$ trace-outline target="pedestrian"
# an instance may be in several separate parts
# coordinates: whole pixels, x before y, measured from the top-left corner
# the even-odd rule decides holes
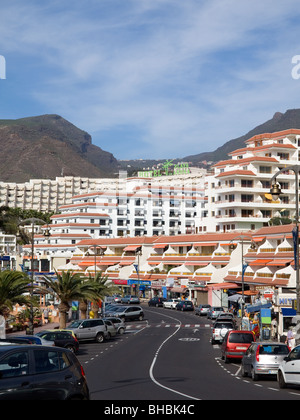
[[[48,319],[49,313],[47,308],[45,308],[43,313],[44,317],[44,320],[45,324],[48,324]]]
[[[287,336],[285,343],[287,344],[290,350],[292,350],[295,346],[295,340],[293,332],[293,327],[291,326],[288,331]]]
[[[271,336],[273,340],[277,340],[277,330],[278,326],[276,317],[273,317],[272,321],[271,322]]]

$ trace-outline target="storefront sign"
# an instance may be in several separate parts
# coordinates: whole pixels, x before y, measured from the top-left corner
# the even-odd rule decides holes
[[[138,285],[136,284],[147,286],[151,286],[151,281],[143,280],[127,280],[127,285]]]

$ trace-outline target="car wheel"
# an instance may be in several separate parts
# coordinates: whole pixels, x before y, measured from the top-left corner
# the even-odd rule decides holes
[[[96,342],[99,343],[103,343],[104,339],[104,335],[102,333],[98,333],[96,336]]]
[[[75,352],[75,347],[71,345],[67,345],[65,348],[73,352],[74,354]]]
[[[281,371],[279,369],[278,374],[278,380],[279,386],[282,390],[283,389],[287,387],[286,383],[284,379],[284,377]]]
[[[108,332],[107,333],[106,339],[109,340],[111,339],[111,334],[112,333]]]
[[[143,319],[143,315],[141,315],[138,317],[139,321],[142,321]]]
[[[252,366],[251,375],[253,381],[258,381],[259,377],[255,372],[254,368]]]
[[[248,375],[245,371],[243,364],[241,367],[241,376],[243,377],[247,377]]]
[[[224,356],[224,360],[225,364],[228,364],[230,362],[227,356],[225,354]]]
[[[125,330],[122,326],[119,330],[119,334],[121,335],[124,334]]]

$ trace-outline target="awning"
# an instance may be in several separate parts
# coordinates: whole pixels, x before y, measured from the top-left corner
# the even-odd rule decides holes
[[[244,309],[249,313],[258,312],[262,309],[270,308],[272,307],[272,303],[268,303],[266,304],[261,304],[249,306],[248,306]]]
[[[269,259],[265,260],[261,259],[258,259],[249,263],[249,266],[264,266],[273,260]]]
[[[279,260],[274,260],[266,264],[268,266],[285,266],[290,263],[294,261],[291,259],[282,260],[284,259],[277,259]]]
[[[155,249],[162,249],[166,247],[168,245],[166,244],[157,244],[152,247]]]
[[[228,301],[234,302],[238,302],[241,298],[242,300],[242,296],[238,294],[235,294],[233,295],[229,297],[228,296]]]
[[[125,246],[124,251],[136,251],[139,247],[140,249],[141,245],[131,245],[126,247]]]
[[[265,239],[265,236],[261,237],[257,237],[255,238],[254,236],[253,241],[256,242],[260,242]]]
[[[210,284],[206,286],[215,290],[222,289],[229,289],[240,288],[240,286],[235,283],[227,283],[223,282],[223,283]]]
[[[296,310],[292,308],[281,308],[282,313],[283,317],[291,317],[296,316]]]

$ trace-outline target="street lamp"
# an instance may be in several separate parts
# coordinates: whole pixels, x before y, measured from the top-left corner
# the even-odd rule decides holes
[[[141,248],[140,248],[136,250],[137,262],[137,264],[133,264],[135,268],[137,274],[138,280],[137,286],[136,289],[136,295],[139,297],[140,278],[139,270],[140,260],[139,260],[142,253]]]
[[[251,240],[251,244],[250,248],[255,250],[256,246],[254,242],[253,242],[251,237],[246,235],[239,235],[231,240],[230,243],[231,243],[230,248],[232,250],[235,248],[233,243],[231,242],[237,239],[239,239],[241,243],[241,250],[242,260],[241,258],[242,266],[242,296],[241,315],[241,319],[243,319],[244,315],[244,307],[245,303],[244,294],[244,274],[246,269],[248,265],[244,260],[244,239],[249,239]]]
[[[276,180],[279,174],[286,171],[287,169],[293,171],[295,175],[295,200],[296,204],[295,208],[296,212],[295,217],[295,228],[293,229],[294,251],[294,268],[296,272],[296,302],[297,300],[296,317],[293,318],[293,320],[296,324],[296,343],[299,344],[300,340],[300,286],[299,263],[299,177],[300,165],[295,165],[280,170],[273,176],[271,180],[272,186],[269,192],[276,201],[281,193],[281,189],[279,185]]]
[[[34,334],[34,323],[33,302],[33,298],[34,276],[34,230],[35,224],[39,223],[40,224],[48,224],[44,220],[36,218],[30,218],[28,219],[23,220],[19,223],[19,227],[21,225],[27,224],[31,224],[31,233],[32,237],[31,242],[31,279],[30,298],[31,296],[30,303],[30,318],[28,332],[29,336]],[[47,228],[43,233],[46,238],[50,237],[50,230],[47,226]]]

